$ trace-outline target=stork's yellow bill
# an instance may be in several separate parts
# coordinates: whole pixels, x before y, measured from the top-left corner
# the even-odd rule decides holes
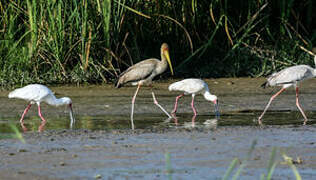
[[[164,50],[164,52],[163,53],[166,58],[169,65],[170,70],[172,75],[174,75],[172,66],[169,54],[169,51],[168,50]]]

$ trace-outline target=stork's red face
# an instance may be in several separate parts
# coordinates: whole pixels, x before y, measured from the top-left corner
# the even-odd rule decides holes
[[[161,49],[162,53],[169,52],[169,47],[167,43],[163,43],[161,46]]]
[[[168,51],[169,51],[169,48],[167,47],[163,47],[163,52]]]

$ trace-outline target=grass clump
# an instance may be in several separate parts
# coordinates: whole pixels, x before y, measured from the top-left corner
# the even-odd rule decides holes
[[[0,1],[0,68],[0,86],[17,86],[30,83],[98,83],[112,81],[117,78],[118,74],[131,65],[149,57],[159,57],[159,48],[162,42],[169,43],[174,66],[178,77],[225,77],[248,76],[256,77],[266,75],[285,67],[298,64],[313,64],[311,56],[315,54],[312,50],[316,40],[316,32],[312,22],[315,17],[312,10],[312,0],[301,1],[297,0],[263,1],[205,1],[143,1],[121,0],[98,0],[94,1],[80,0],[29,0]]]
[[[285,162],[279,162],[276,158],[277,152],[277,148],[273,147],[268,163],[267,171],[265,174],[261,174],[260,179],[261,180],[268,180],[272,179],[273,174],[275,171],[276,166],[279,164],[286,164],[291,168],[296,179],[296,180],[300,180],[302,179],[295,165],[294,166],[294,162],[300,163],[302,162],[298,157],[298,161],[294,161],[293,158],[290,157],[285,154],[285,152],[281,152],[281,154]],[[241,173],[248,164],[250,158],[252,153],[254,150],[257,143],[255,139],[251,146],[247,155],[246,159],[242,161],[240,159],[236,158],[232,161],[229,167],[223,177],[222,180],[235,179],[233,180],[239,179]],[[238,164],[240,164],[239,166],[238,168]]]

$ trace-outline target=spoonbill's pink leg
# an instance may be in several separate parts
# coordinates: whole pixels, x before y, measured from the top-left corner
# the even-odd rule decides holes
[[[171,114],[173,119],[174,119],[174,122],[177,127],[178,124],[178,120],[176,116],[174,115],[176,114]]]
[[[196,96],[192,95],[192,99],[191,106],[193,110],[194,114],[195,117],[197,114],[196,110],[194,106],[194,97]]]
[[[23,123],[24,121],[24,119],[23,121],[24,117],[28,111],[30,109],[32,104],[29,104],[24,111],[21,117],[20,122]]]
[[[131,121],[132,129],[134,130],[133,113],[134,115],[134,105],[136,97],[138,93],[139,89],[141,85],[142,84],[138,84],[138,86],[134,95],[132,99],[132,103],[131,114]]]
[[[38,129],[38,132],[43,132],[46,124],[46,121],[42,121]]]
[[[45,121],[46,123],[46,121],[42,115],[41,113],[40,104],[38,106],[38,114],[44,123]]]
[[[155,105],[156,105],[170,118],[172,118],[172,116],[159,104],[155,97],[155,95],[153,91],[152,92],[153,100]]]
[[[195,122],[196,116],[195,114],[192,118],[192,127],[195,127]]]
[[[296,87],[296,105],[300,111],[304,118],[305,119],[303,125],[306,125],[307,119],[307,118],[299,103],[298,94],[298,87]]]
[[[261,120],[263,116],[267,110],[271,103],[274,99],[275,98],[285,90],[285,88],[282,88],[281,90],[271,97],[268,103],[263,112],[258,119],[259,124],[262,124]]]
[[[24,133],[28,131],[27,130],[26,126],[25,126],[23,121],[21,122],[20,123]]]
[[[182,94],[178,96],[177,95],[176,100],[173,111],[172,110],[172,114],[175,114],[177,110],[178,104],[178,100],[185,94]]]

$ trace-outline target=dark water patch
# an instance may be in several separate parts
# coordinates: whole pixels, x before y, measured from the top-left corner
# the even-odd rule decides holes
[[[136,114],[134,117],[134,121],[136,129],[147,129],[182,128],[203,128],[212,129],[221,126],[258,126],[257,119],[262,111],[244,111],[242,112],[230,112],[221,114],[220,119],[215,119],[214,115],[199,115],[195,117],[190,113],[183,113],[177,114],[176,118],[168,118],[164,115],[158,114]],[[43,125],[40,119],[36,116],[25,118],[24,125],[29,132],[38,131],[42,125],[44,130],[80,129],[97,130],[108,130],[131,129],[130,115],[108,115],[106,116],[81,116],[76,118],[76,121],[72,128],[71,127],[69,118],[64,116],[47,118],[47,123]],[[264,125],[297,125],[299,126],[303,124],[303,119],[299,112],[291,111],[268,111],[262,120]],[[14,124],[21,131],[26,131],[20,123],[18,117],[9,118],[0,118],[0,133],[12,133],[13,131],[9,124]],[[307,116],[311,118],[307,121],[307,125],[316,124],[316,119],[312,118],[316,116],[316,112],[307,112]]]
[[[262,120],[262,123],[266,125],[303,125],[304,119],[300,112],[298,111],[268,111],[264,116]],[[316,115],[316,112],[312,111],[308,111],[310,112],[305,112],[308,118],[307,125],[311,125],[316,123],[316,118],[315,120]],[[257,119],[260,115],[263,112],[257,112],[254,120],[258,121],[257,120]]]

